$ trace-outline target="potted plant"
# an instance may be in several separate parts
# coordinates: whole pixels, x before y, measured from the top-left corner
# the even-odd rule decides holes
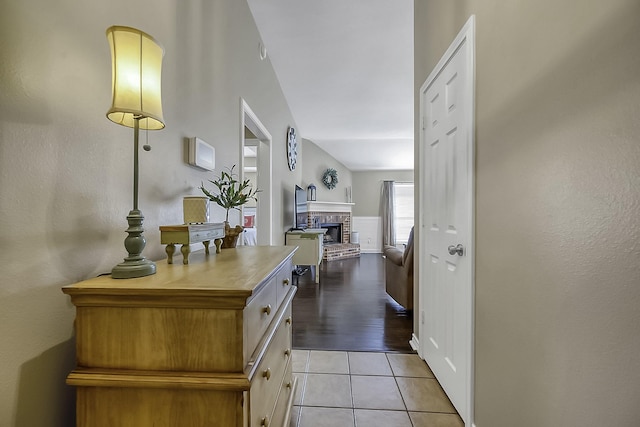
[[[252,187],[248,178],[240,183],[238,175],[234,171],[236,164],[229,169],[221,172],[219,176],[213,180],[208,180],[217,188],[217,194],[215,194],[205,188],[203,183],[199,188],[208,198],[226,210],[225,225],[225,236],[222,246],[224,248],[231,248],[236,246],[238,237],[243,230],[243,226],[237,225],[232,229],[229,224],[229,212],[231,208],[240,211],[240,207],[247,203],[252,199],[257,201],[257,193],[261,191]]]

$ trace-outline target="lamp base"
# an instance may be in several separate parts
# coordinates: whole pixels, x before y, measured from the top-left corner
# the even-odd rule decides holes
[[[156,266],[155,262],[143,258],[141,261],[127,262],[126,260],[116,266],[112,270],[112,278],[117,279],[124,279],[141,277],[156,274]]]
[[[117,279],[123,279],[141,277],[151,275],[156,273],[156,264],[152,261],[146,259],[141,254],[146,244],[146,241],[143,235],[144,230],[142,226],[144,218],[140,210],[136,209],[130,211],[127,217],[129,228],[125,231],[129,234],[125,239],[124,243],[129,255],[123,262],[115,266],[112,270],[112,278]]]

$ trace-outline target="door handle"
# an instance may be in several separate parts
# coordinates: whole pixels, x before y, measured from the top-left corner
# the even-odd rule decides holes
[[[455,246],[452,245],[448,247],[448,251],[450,255],[456,255],[463,256],[464,250],[464,248],[462,244],[457,244],[459,245]]]

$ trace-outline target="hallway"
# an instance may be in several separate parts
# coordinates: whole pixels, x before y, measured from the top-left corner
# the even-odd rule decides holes
[[[315,284],[309,271],[298,279],[298,291],[293,302],[293,371],[299,382],[289,427],[464,427],[463,423],[426,363],[415,354],[409,344],[413,328],[412,314],[393,301],[384,291],[384,258],[379,254],[363,254],[358,258],[325,262],[320,267],[320,284]]]

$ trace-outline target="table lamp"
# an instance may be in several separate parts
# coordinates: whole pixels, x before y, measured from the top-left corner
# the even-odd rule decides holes
[[[106,34],[110,45],[112,61],[112,105],[107,114],[108,119],[118,124],[134,128],[134,159],[133,206],[127,217],[128,223],[127,236],[124,242],[128,255],[123,262],[112,268],[112,277],[116,279],[140,277],[155,274],[156,264],[142,256],[146,241],[143,235],[143,214],[138,208],[138,174],[139,129],[156,130],[164,128],[161,99],[161,72],[164,50],[153,37],[135,28],[120,26],[113,26],[107,29]]]

